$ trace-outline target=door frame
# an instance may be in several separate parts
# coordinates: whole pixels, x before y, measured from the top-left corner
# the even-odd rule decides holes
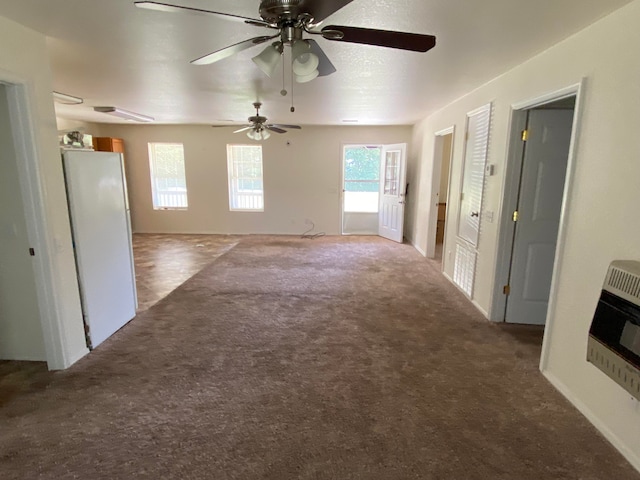
[[[562,264],[560,260],[563,256],[567,233],[566,225],[570,214],[570,199],[572,195],[575,173],[577,148],[580,132],[580,124],[584,99],[586,79],[583,78],[579,83],[524,101],[511,105],[511,110],[507,158],[505,170],[500,220],[492,300],[489,318],[495,322],[503,322],[506,305],[506,297],[502,290],[508,281],[514,237],[513,232],[515,227],[511,217],[516,208],[519,190],[519,181],[524,144],[521,139],[521,132],[526,128],[527,110],[545,105],[569,97],[576,97],[575,107],[561,209],[559,229],[556,246],[544,337],[540,362],[540,369],[546,368],[550,344],[549,340],[553,319],[549,312],[554,312],[557,302],[557,280],[562,269]]]
[[[40,171],[38,146],[32,115],[33,110],[30,98],[34,94],[28,82],[0,69],[0,81],[6,86],[12,134],[14,142],[20,187],[23,203],[28,238],[36,253],[33,259],[34,276],[48,368],[52,371],[67,368],[77,358],[66,358],[66,332],[62,320],[61,307],[56,295],[53,257],[56,250],[54,242],[47,233],[51,231],[45,207],[46,199],[44,184]]]
[[[449,185],[446,202],[449,207],[449,199],[451,192],[452,168],[455,138],[455,125],[454,125],[439,131],[434,134],[434,146],[430,204],[427,228],[427,242],[425,251],[427,258],[435,258],[436,242],[437,222],[438,214],[439,190],[442,171],[443,137],[452,135],[450,158],[450,167],[447,181]],[[448,223],[446,214],[445,221],[444,244],[446,244]],[[446,257],[443,253],[442,264],[442,270],[444,271]]]
[[[373,147],[382,149],[384,144],[355,142],[354,143],[342,142],[341,147],[340,174],[339,198],[340,206],[340,236],[358,235],[375,236],[379,233],[361,234],[345,233],[344,230],[345,214],[344,210],[345,196],[345,154],[346,148],[354,147],[357,148],[362,148]],[[381,167],[379,163],[379,174]],[[380,213],[378,208],[378,217]]]

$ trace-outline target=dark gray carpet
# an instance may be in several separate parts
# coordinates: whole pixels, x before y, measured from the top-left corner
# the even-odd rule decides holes
[[[246,237],[234,248],[133,321],[86,358],[67,371],[50,374],[33,388],[19,389],[0,408],[0,478],[93,479],[169,478],[182,479],[637,479],[638,475],[589,423],[550,386],[537,369],[541,330],[527,327],[502,327],[488,323],[451,284],[411,247],[372,237],[328,237],[312,240],[284,237]]]

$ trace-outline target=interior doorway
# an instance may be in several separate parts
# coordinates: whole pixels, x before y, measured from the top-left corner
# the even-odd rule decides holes
[[[450,177],[450,168],[453,150],[454,129],[452,127],[436,133],[434,145],[434,165],[432,183],[432,206],[436,208],[431,208],[428,220],[429,224],[429,237],[427,243],[427,257],[432,258],[442,265],[447,213],[448,196]]]
[[[520,109],[514,109],[511,148],[507,173],[500,245],[501,265],[499,264],[492,319],[509,323],[536,325],[545,325],[548,312],[558,249],[558,241],[570,170],[572,145],[575,133],[577,91]]]

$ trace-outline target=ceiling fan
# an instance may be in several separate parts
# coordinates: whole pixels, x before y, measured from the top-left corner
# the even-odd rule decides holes
[[[256,115],[248,118],[249,124],[233,132],[234,134],[248,130],[247,135],[250,138],[254,140],[265,140],[270,137],[270,132],[282,134],[288,131],[284,129],[301,129],[301,127],[296,125],[272,124],[267,124],[267,118],[260,115],[259,110],[262,104],[259,102],[252,103],[256,111]]]
[[[429,35],[346,26],[332,25],[317,29],[322,21],[354,0],[261,0],[259,7],[260,20],[237,15],[196,8],[151,1],[134,1],[136,7],[167,12],[188,12],[198,14],[219,16],[251,25],[276,30],[273,34],[259,36],[237,43],[195,59],[191,63],[198,65],[210,64],[257,45],[277,39],[253,60],[268,77],[272,75],[286,44],[292,48],[292,67],[297,83],[305,83],[319,76],[325,76],[334,73],[336,69],[314,39],[303,39],[303,33],[320,36],[328,40],[372,45],[419,52],[426,52],[436,45],[436,37]]]

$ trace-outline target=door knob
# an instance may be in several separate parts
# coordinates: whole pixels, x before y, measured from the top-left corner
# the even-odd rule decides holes
[[[479,212],[471,212],[471,217],[479,217]]]

